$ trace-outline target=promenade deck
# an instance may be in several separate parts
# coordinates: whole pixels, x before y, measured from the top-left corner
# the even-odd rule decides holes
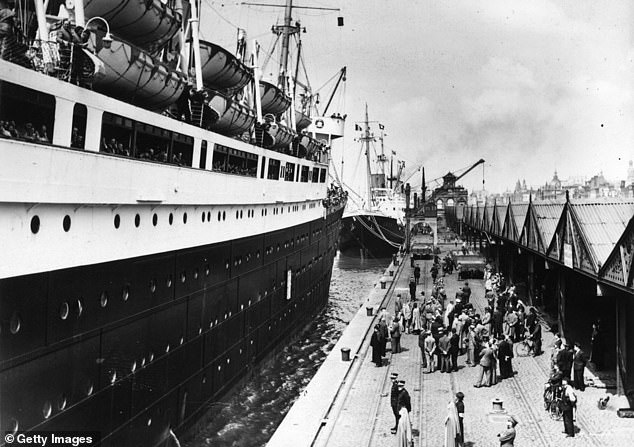
[[[586,369],[586,381],[596,383],[582,392],[578,392],[577,435],[573,438],[564,438],[562,421],[552,420],[544,409],[542,396],[550,365],[550,348],[555,336],[544,327],[543,342],[545,353],[539,356],[513,359],[514,376],[488,388],[473,388],[479,368],[465,365],[465,356],[459,356],[457,372],[423,374],[417,334],[402,334],[403,352],[396,354],[387,353],[387,365],[380,368],[371,363],[370,330],[378,320],[375,311],[372,317],[367,315],[366,304],[377,310],[382,305],[393,315],[395,295],[409,296],[408,283],[412,270],[409,257],[404,257],[398,266],[387,267],[395,272],[395,277],[386,276],[386,288],[375,287],[305,391],[297,400],[267,445],[271,447],[294,446],[312,446],[347,447],[396,445],[395,436],[390,433],[394,418],[390,405],[390,373],[395,372],[405,381],[412,400],[412,418],[415,446],[428,447],[444,445],[444,425],[447,404],[458,390],[465,394],[465,446],[498,446],[497,434],[504,428],[507,414],[512,414],[519,421],[515,446],[600,446],[629,445],[634,437],[634,420],[617,418],[616,409],[628,406],[625,398],[612,395],[613,389],[604,387],[600,379]],[[472,290],[471,301],[478,312],[483,314],[485,305],[483,281],[468,280]],[[427,295],[431,292],[430,261],[417,261],[423,272],[417,291],[418,298],[422,289]],[[455,273],[444,278],[448,297],[453,297],[464,281],[458,281]],[[493,413],[492,401],[502,399],[506,414]],[[596,401],[608,393],[611,399],[606,409],[600,411]],[[343,361],[340,348],[351,348],[351,361]],[[454,246],[441,245],[446,251]]]

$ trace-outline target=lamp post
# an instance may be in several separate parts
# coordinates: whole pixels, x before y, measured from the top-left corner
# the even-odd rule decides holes
[[[94,20],[99,20],[105,24],[106,29],[106,33],[104,37],[102,38],[102,42],[103,48],[107,48],[106,49],[110,48],[113,40],[110,31],[108,22],[103,18],[99,16],[94,16],[87,21],[85,27],[84,27],[87,31],[91,22],[96,21]]]

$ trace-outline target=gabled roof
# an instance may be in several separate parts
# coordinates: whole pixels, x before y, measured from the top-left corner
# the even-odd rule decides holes
[[[634,293],[634,217],[632,217],[622,235],[617,242],[614,248],[599,272],[599,276],[609,283],[613,283],[628,289]]]
[[[600,268],[607,260],[624,231],[627,224],[634,214],[634,202],[628,202],[620,200],[602,201],[590,201],[570,202],[566,203],[556,229],[555,234],[547,251],[547,255],[562,262],[570,267],[585,271],[592,274],[598,274]]]
[[[606,262],[608,257],[613,250],[617,242],[623,233],[629,221],[634,215],[634,202],[617,201],[617,202],[583,203],[571,203],[572,212],[576,222],[581,228],[587,244],[593,258],[594,267],[596,272]]]
[[[501,236],[507,211],[507,205],[505,204],[499,205],[501,204],[496,204],[494,209],[494,213],[492,233],[497,236]]]
[[[488,232],[491,232],[492,228],[493,220],[494,205],[485,205],[484,210],[484,216],[483,221],[484,227],[483,229]]]
[[[503,237],[518,242],[521,234],[528,209],[528,203],[512,203],[508,205],[503,230]]]
[[[555,202],[531,202],[528,207],[527,214],[520,237],[521,244],[536,251],[545,254],[551,242],[564,208],[564,202],[557,203]]]
[[[482,228],[482,207],[478,205],[476,205],[476,211],[474,224],[474,228],[481,230]]]

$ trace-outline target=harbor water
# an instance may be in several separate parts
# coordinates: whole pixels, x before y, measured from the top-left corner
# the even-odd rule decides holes
[[[223,402],[215,403],[222,408],[196,437],[183,445],[190,447],[243,447],[264,446],[272,435],[288,410],[314,375],[348,323],[359,309],[367,293],[380,278],[380,273],[391,263],[389,258],[363,258],[347,256],[338,253],[335,259],[328,305],[293,343],[282,350],[270,361],[265,364],[239,389]]]

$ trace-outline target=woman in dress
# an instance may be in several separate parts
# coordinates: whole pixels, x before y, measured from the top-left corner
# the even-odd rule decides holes
[[[457,408],[454,401],[451,401],[447,406],[447,415],[445,421],[445,440],[444,447],[459,447],[459,441],[461,432],[458,413]]]
[[[413,438],[412,427],[410,417],[406,407],[401,405],[399,412],[399,417],[398,421],[396,434],[397,442],[397,447],[409,447],[413,446]]]

